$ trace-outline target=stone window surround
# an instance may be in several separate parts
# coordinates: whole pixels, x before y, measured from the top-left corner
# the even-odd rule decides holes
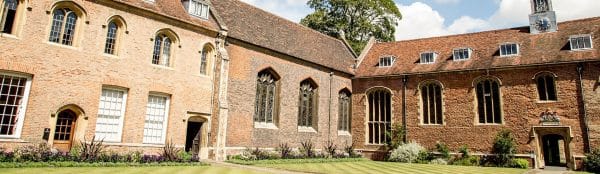
[[[421,94],[421,88],[425,85],[436,84],[440,87],[441,93],[441,118],[440,118],[442,123],[440,124],[426,124],[425,125],[424,120],[423,105],[424,107],[423,101],[424,103],[423,99],[419,94],[419,108],[417,112],[419,113],[419,125],[426,126],[441,126],[446,125],[445,118],[445,110],[444,91],[444,87],[443,83],[437,80],[431,79],[430,79],[420,82],[417,89],[418,93]]]
[[[165,104],[164,112],[165,116],[163,121],[162,132],[162,136],[160,141],[153,142],[147,141],[142,141],[144,145],[145,144],[153,144],[162,145],[166,144],[166,137],[168,130],[168,124],[170,108],[171,99],[171,95],[169,94],[162,93],[158,92],[149,92],[148,97],[149,98],[154,96],[155,97],[166,97]],[[148,117],[148,113],[146,113],[144,117]],[[144,130],[146,126],[147,125],[144,125]],[[147,118],[143,119],[147,121]],[[142,136],[145,137],[145,134]],[[147,111],[147,107],[146,105],[146,109]]]
[[[17,126],[13,135],[0,135],[0,139],[20,139],[24,122],[25,116],[25,112],[27,111],[27,107],[29,98],[29,95],[31,90],[32,76],[27,74],[12,72],[0,71],[0,75],[4,75],[16,77],[21,78],[26,78],[27,80],[26,82],[21,105],[20,106],[24,112],[19,112],[17,116],[17,121],[16,126]]]
[[[257,74],[257,78],[261,78],[258,75],[262,74],[263,73],[269,73],[275,82],[275,89],[273,107],[273,119],[272,123],[262,122],[253,121],[254,123],[254,128],[263,129],[278,129],[277,125],[279,118],[278,120],[279,110],[279,102],[280,82],[281,78],[277,72],[272,69],[272,68],[268,67],[258,72]],[[256,113],[254,113],[253,117],[256,117]],[[256,108],[256,101],[254,107]],[[255,98],[257,95],[259,94],[255,94]],[[255,82],[258,83],[258,80]]]
[[[383,91],[388,93],[390,97],[390,100],[388,105],[390,106],[389,111],[390,111],[389,116],[390,114],[389,122],[383,124],[389,124],[390,128],[392,126],[394,118],[394,110],[393,105],[394,107],[394,103],[393,99],[394,95],[391,89],[383,86],[375,86],[366,90],[365,95],[366,100],[365,101],[365,110],[367,114],[365,114],[365,123],[364,121],[365,129],[365,133],[368,133],[365,137],[365,145],[376,145],[380,146],[385,144],[383,140],[379,143],[371,143],[370,139],[373,137],[374,132],[370,132],[370,130],[369,123],[370,125],[369,113],[371,113],[369,99],[369,95],[374,92]]]
[[[177,48],[180,48],[181,46],[179,42],[180,40],[178,35],[172,30],[168,28],[163,28],[154,33],[156,34],[149,40],[153,42],[152,47],[152,58],[150,62],[151,64],[159,67],[170,68],[174,67],[174,59],[176,58]],[[165,37],[169,39],[171,43],[170,45],[168,61],[164,63],[167,65],[161,65],[160,63],[163,58],[163,51],[164,43],[161,43],[158,64],[154,64],[155,51],[156,43],[155,39],[160,36]]]
[[[46,43],[53,45],[69,48],[79,47],[83,36],[82,32],[85,32],[85,28],[83,24],[88,24],[87,17],[87,13],[83,7],[76,2],[72,1],[58,1],[53,4],[51,9],[45,12],[50,15],[50,21],[48,24],[48,28],[46,34]],[[77,15],[77,20],[75,25],[74,34],[71,45],[65,45],[61,43],[57,43],[49,41],[50,36],[51,34],[52,26],[54,18],[52,17],[55,10],[64,8],[69,9]]]
[[[496,126],[503,125],[505,124],[504,117],[504,110],[503,95],[502,90],[503,86],[502,82],[499,77],[488,75],[484,75],[486,76],[481,76],[476,78],[472,81],[473,95],[474,98],[473,103],[473,111],[475,116],[474,119],[474,125],[477,126],[484,126],[489,125]],[[476,88],[478,83],[485,80],[489,80],[496,81],[498,84],[499,103],[500,111],[500,123],[479,123],[478,103],[477,96],[477,92]]]
[[[117,139],[107,139],[101,138],[106,142],[118,143],[122,141],[123,128],[124,124],[126,110],[127,104],[128,88],[113,86],[103,85],[101,92],[103,94],[104,90],[109,90],[114,91],[123,92],[122,100],[122,104],[120,109],[121,114],[120,114],[118,130],[117,129],[118,134]],[[96,129],[98,128],[97,124],[99,123],[96,120]],[[100,115],[100,108],[97,110],[99,111],[98,115]],[[100,103],[103,100],[99,100]],[[98,138],[100,137],[95,136]],[[101,95],[102,98],[102,94]]]
[[[11,33],[0,33],[0,37],[17,38],[19,38],[26,18],[25,12],[28,6],[29,0],[16,0],[18,3],[15,16],[14,18],[13,25]],[[0,3],[0,14],[3,14],[4,6],[4,0],[2,0]]]
[[[558,77],[555,73],[548,71],[539,71],[541,72],[537,72],[532,78],[533,81],[536,86],[536,99],[537,103],[554,103],[559,101],[558,90],[558,85],[556,82]],[[539,92],[537,86],[537,79],[541,76],[548,76],[553,77],[554,89],[556,100],[540,100]]]
[[[107,53],[106,50],[106,43],[103,52],[105,55],[114,56],[119,56],[121,48],[121,43],[125,35],[125,34],[129,34],[129,31],[127,29],[127,25],[126,21],[122,17],[118,15],[114,15],[109,18],[108,19],[105,25],[101,26],[106,29],[106,32],[109,32],[110,28],[110,24],[112,23],[116,24],[117,28],[117,32],[115,36],[114,44],[113,49],[113,53],[111,54]]]

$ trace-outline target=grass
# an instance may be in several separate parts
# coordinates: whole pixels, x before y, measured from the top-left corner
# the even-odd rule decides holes
[[[79,167],[57,168],[8,168],[0,169],[0,173],[7,174],[77,174],[83,173],[90,174],[106,174],[110,173],[127,174],[176,174],[174,173],[181,174],[259,174],[256,172],[248,170],[238,169],[216,166],[177,166],[175,167]]]
[[[226,161],[229,163],[244,165],[254,165],[259,166],[257,165],[277,164],[284,164],[315,163],[322,163],[343,162],[351,162],[368,161],[370,161],[364,158],[334,158],[330,159],[324,158],[316,158],[312,159],[285,159],[263,160],[237,160],[235,159]]]
[[[450,174],[448,173],[457,174],[468,174],[472,173],[483,174],[521,174],[529,171],[525,169],[504,168],[482,167],[459,166],[447,165],[412,164],[386,162],[364,161],[360,161],[358,162],[344,162],[322,163],[307,163],[285,164],[256,164],[255,166],[302,172],[336,174]]]

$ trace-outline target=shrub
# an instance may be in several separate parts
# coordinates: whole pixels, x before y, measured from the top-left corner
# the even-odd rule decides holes
[[[194,158],[192,153],[191,152],[187,152],[182,150],[178,153],[178,158],[185,162],[196,161]]]
[[[15,154],[15,160],[19,162],[31,161],[34,162],[40,162],[49,161],[52,157],[54,155],[51,150],[49,146],[45,143],[41,143],[37,145],[30,145],[22,146],[16,149]]]
[[[99,141],[95,141],[95,135],[89,143],[88,143],[84,136],[84,140],[81,142],[79,154],[80,154],[80,160],[85,161],[93,162],[94,161],[101,155],[104,148],[103,141],[103,139]]]
[[[469,166],[479,166],[480,162],[480,161],[479,157],[475,156],[463,156],[461,158],[451,162],[452,165]]]
[[[529,161],[525,159],[512,159],[510,163],[510,167],[514,168],[527,169],[529,168]]]
[[[437,158],[433,160],[428,163],[428,164],[443,165],[447,165],[448,163],[445,159],[441,158]]]
[[[411,143],[404,144],[399,146],[391,152],[388,160],[390,161],[399,162],[411,163],[416,162],[418,158],[420,153],[426,149],[422,147],[422,146],[415,142],[411,142]]]
[[[175,145],[171,142],[173,141],[168,141],[163,148],[162,155],[165,159],[167,161],[180,161],[179,157],[179,153],[181,150],[175,147]]]
[[[468,155],[470,155],[468,150],[469,150],[468,146],[467,145],[463,145],[459,150],[460,155],[461,153],[461,158],[465,158],[470,156]]]
[[[451,158],[450,157],[449,149],[447,145],[443,143],[439,142],[436,144],[436,148],[437,152],[439,152],[442,158],[447,159]]]
[[[344,152],[347,153],[348,157],[353,158],[357,158],[362,156],[360,155],[355,152],[353,143],[351,144],[346,144],[346,146],[344,148]]]
[[[393,125],[391,130],[385,132],[386,138],[389,138],[389,141],[386,141],[387,149],[390,150],[394,149],[404,144],[405,140],[404,141],[404,136],[405,132],[404,129],[401,124],[395,123]]]
[[[280,154],[281,158],[286,159],[292,158],[293,157],[291,153],[292,151],[291,147],[286,143],[281,143],[277,149],[277,150]]]
[[[307,158],[311,158],[315,157],[314,148],[314,147],[313,143],[309,140],[302,142],[301,143],[300,153],[303,155]]]
[[[515,141],[516,141],[512,135],[511,131],[507,130],[501,130],[496,136],[493,147],[493,153],[497,154],[496,165],[505,167],[509,165],[513,157],[516,150],[515,149]]]
[[[337,147],[333,142],[329,141],[324,147],[323,149],[324,149],[327,154],[326,154],[328,158],[331,158],[335,157],[336,153]]]
[[[425,150],[424,150],[420,152],[419,153],[419,154],[417,158],[416,162],[422,164],[427,164],[431,161],[435,159],[435,158],[434,154],[429,152]]]
[[[590,152],[592,153],[587,154],[583,161],[585,169],[590,172],[596,173],[600,173],[600,149],[595,149]]]

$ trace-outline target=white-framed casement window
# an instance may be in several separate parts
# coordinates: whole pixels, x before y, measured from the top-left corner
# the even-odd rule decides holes
[[[519,55],[519,45],[515,43],[505,43],[500,45],[500,56],[503,57],[514,56]]]
[[[0,138],[12,138],[16,139],[20,137],[23,125],[28,98],[31,86],[31,77],[17,74],[8,73],[0,72]]]
[[[194,16],[205,19],[208,19],[209,13],[209,5],[203,0],[183,0],[183,3],[188,13]]]
[[[95,138],[98,140],[102,140],[108,142],[121,142],[122,132],[125,113],[126,108],[127,94],[127,90],[125,89],[112,88],[104,87],[101,93],[97,119],[96,123]]]
[[[593,47],[592,39],[591,35],[574,35],[576,36],[571,36],[569,40],[570,42],[571,50],[581,50],[592,49]]]
[[[420,64],[431,64],[435,63],[435,60],[437,56],[437,54],[433,52],[425,52],[420,54]]]
[[[471,56],[472,52],[472,49],[468,48],[458,48],[453,50],[453,60],[456,61],[468,60]]]
[[[378,67],[391,67],[394,63],[396,59],[395,57],[391,56],[383,56],[385,57],[381,57],[379,61]]]
[[[166,140],[167,124],[169,108],[169,103],[170,97],[168,96],[157,94],[150,94],[148,98],[147,108],[145,122],[144,126],[143,143],[148,144],[164,144]]]

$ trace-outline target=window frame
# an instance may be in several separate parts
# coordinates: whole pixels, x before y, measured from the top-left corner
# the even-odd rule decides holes
[[[339,95],[338,100],[338,129],[338,134],[345,135],[350,135],[351,128],[352,112],[352,94],[347,89],[343,89],[337,94]],[[343,111],[348,111],[344,113]],[[345,109],[342,107],[346,107]]]
[[[457,48],[453,49],[452,53],[453,61],[466,61],[471,59],[472,57],[472,55],[473,49],[468,47],[463,47],[461,48]],[[456,52],[461,52],[463,51],[467,51],[467,57],[465,58],[459,58],[458,53]],[[464,55],[464,52],[463,53]]]
[[[379,132],[379,134],[375,132],[371,132],[371,128],[370,124],[376,124],[380,127],[382,125],[384,126],[384,130],[388,131],[392,128],[394,121],[394,117],[393,100],[394,96],[392,92],[393,91],[386,87],[376,86],[378,87],[373,87],[368,90],[367,89],[365,102],[366,106],[367,114],[365,114],[365,131],[367,135],[363,137],[365,137],[365,145],[372,145],[381,146],[386,144],[387,138],[384,132]],[[375,103],[370,104],[371,100],[370,95],[379,92],[384,92],[389,95],[389,99],[388,103],[384,103],[390,108],[384,110],[389,111],[389,122],[384,120],[388,118],[384,118],[383,123],[380,118],[379,121],[374,121],[376,120],[371,121],[371,117],[375,118],[375,107],[376,109]],[[375,138],[379,136],[379,140],[376,144]],[[377,107],[382,108],[379,104]],[[378,129],[381,131],[381,128]],[[383,137],[383,140],[380,138]],[[372,116],[369,114],[373,114]],[[372,100],[375,101],[375,99]],[[381,117],[381,115],[378,116]]]
[[[24,88],[22,101],[20,106],[19,104],[19,106],[23,112],[19,112],[17,116],[17,120],[15,132],[11,135],[0,135],[0,139],[20,139],[21,137],[22,131],[27,110],[28,103],[29,101],[29,97],[31,90],[32,77],[33,76],[19,73],[8,72],[4,71],[0,71],[0,75],[3,76],[10,76],[20,78],[25,78],[26,80],[25,88]]]
[[[152,92],[147,95],[148,97],[148,101],[146,106],[146,110],[148,110],[148,106],[149,102],[151,96],[158,97],[164,97],[165,99],[165,107],[164,112],[165,112],[163,124],[162,136],[160,142],[156,142],[146,141],[146,133],[142,134],[143,144],[147,144],[162,145],[166,144],[166,137],[168,129],[168,124],[170,108],[171,96],[167,94],[160,93],[154,92]],[[146,127],[146,123],[145,123],[148,118],[148,111],[146,111],[144,122],[144,132],[145,132]]]
[[[557,80],[558,76],[555,74],[551,72],[547,71],[542,71],[544,72],[540,72],[536,73],[532,79],[534,81],[536,90],[536,97],[537,103],[551,103],[558,102],[559,100],[558,91]],[[548,92],[547,79],[544,79],[544,86],[547,99],[545,100],[542,99],[542,96],[540,96],[541,91],[539,91],[540,87],[539,86],[538,79],[541,78],[548,78],[548,77],[552,78],[552,84],[554,88],[553,90],[555,99],[553,100],[550,99],[550,93]]]
[[[520,44],[511,42],[506,42],[508,43],[503,43],[499,45],[499,49],[500,57],[510,57],[519,56],[521,52],[520,49]],[[508,45],[515,45],[516,51],[516,53],[510,54],[503,54],[502,52],[502,48],[503,46],[507,46]],[[512,53],[512,50],[511,51]]]
[[[123,95],[121,99],[123,101],[121,107],[121,112],[120,117],[118,121],[119,123],[117,133],[117,138],[115,139],[108,139],[104,138],[100,139],[100,137],[96,134],[98,129],[98,120],[100,113],[100,105],[99,103],[98,109],[98,113],[96,119],[96,127],[94,133],[96,140],[102,140],[106,142],[112,142],[117,143],[122,142],[123,129],[124,125],[124,120],[126,113],[128,90],[127,88],[123,88],[110,86],[103,86],[101,90],[101,93],[99,101],[100,103],[102,102],[101,98],[103,97],[104,90],[109,90],[114,91],[123,92]]]
[[[472,87],[474,88],[473,92],[474,98],[475,125],[505,125],[504,114],[504,106],[503,101],[502,84],[499,78],[491,76],[486,76],[484,77],[480,77],[473,81]],[[497,85],[498,91],[497,90],[498,98],[498,102],[497,106],[499,111],[499,123],[493,122],[488,122],[487,119],[488,115],[484,115],[484,123],[480,123],[480,119],[481,115],[479,112],[479,108],[480,104],[478,98],[478,85],[486,81],[490,81],[490,95],[493,95],[494,91],[493,92],[493,87],[491,82],[495,82],[498,86]],[[493,99],[494,100],[493,96],[490,96],[492,104],[492,107],[494,107]],[[485,91],[482,91],[482,95],[485,99]],[[494,115],[491,115],[492,119],[495,120]],[[486,102],[484,101],[483,105],[485,106]],[[494,108],[492,108],[492,112],[494,112]],[[484,112],[486,112],[485,109],[484,107]]]
[[[185,8],[188,14],[195,17],[203,19],[208,20],[210,16],[210,5],[206,2],[202,0],[187,0],[187,6],[185,6]],[[198,9],[197,5],[201,5],[200,9],[202,10],[206,10],[207,11],[202,11],[202,14],[200,14],[192,13],[192,9],[191,7],[193,3],[195,3],[194,6],[197,10]],[[206,9],[202,8],[205,7],[206,7]],[[205,15],[207,16],[202,16]]]
[[[569,40],[570,50],[573,51],[579,51],[592,50],[594,48],[593,43],[593,38],[591,34],[582,34],[578,35],[575,35],[569,36]],[[588,48],[575,48],[573,47],[574,45],[572,41],[574,40],[572,39],[584,39],[587,38],[590,40],[590,47]],[[585,43],[584,44],[585,46]]]
[[[152,65],[163,67],[172,67],[172,61],[175,48],[174,47],[176,43],[176,41],[173,37],[166,33],[157,33],[153,39],[154,43],[152,57],[152,62],[151,60]],[[167,39],[169,42],[168,47],[170,48],[166,49],[167,45]],[[165,55],[167,52],[169,56],[165,57]],[[159,42],[158,43],[158,39],[160,38]],[[155,60],[156,58],[156,64],[155,62],[154,64]],[[157,51],[157,47],[158,45],[158,49]]]
[[[3,32],[6,21],[4,8],[5,4],[4,0],[0,0],[0,36],[7,37],[19,37],[22,29],[22,23],[24,22],[25,16],[25,9],[27,5],[28,1],[26,0],[14,0],[17,2],[17,6],[15,12],[12,23],[11,32],[7,33]]]
[[[199,74],[205,76],[211,76],[214,72],[214,64],[216,57],[215,47],[211,44],[209,43],[205,43],[207,44],[204,44],[201,51],[200,52],[200,64],[199,68],[200,68]],[[203,61],[203,58],[207,59]]]
[[[298,105],[298,120],[297,124],[299,132],[317,132],[318,126],[318,117],[319,89],[318,85],[313,80],[309,78],[300,82],[299,90]],[[303,92],[307,91],[302,89],[306,84],[311,88],[310,93],[311,95],[309,96],[308,105],[303,105],[304,102],[303,97]],[[304,107],[309,108],[308,112],[306,112],[310,114],[310,121],[305,121],[305,123],[301,123],[302,118],[309,119],[305,113],[303,116],[302,108]],[[311,125],[304,125],[309,123]]]
[[[438,54],[435,52],[430,51],[428,52],[423,52],[418,55],[420,55],[419,58],[419,64],[435,64],[436,60],[437,60]],[[431,56],[432,61],[424,61],[429,57],[423,57],[430,54]]]
[[[83,7],[76,2],[72,1],[60,1],[53,4],[52,8],[48,11],[47,11],[50,15],[50,21],[48,27],[46,31],[48,31],[46,37],[46,43],[57,46],[68,48],[76,48],[80,47],[81,42],[85,28],[83,25],[87,23],[86,18],[87,20],[87,13]],[[54,15],[56,11],[62,9],[69,9],[77,17],[76,22],[74,25],[72,38],[71,45],[63,44],[63,40],[64,30],[66,26],[67,17],[66,13],[62,21],[58,39],[58,43],[51,40],[53,36],[52,37],[54,22]]]
[[[253,115],[253,120],[254,128],[265,129],[278,129],[277,125],[279,118],[278,120],[279,114],[279,105],[280,77],[273,71],[269,69],[265,69],[257,73],[256,88],[257,93],[255,95],[255,100],[254,105],[255,111]],[[266,73],[270,75],[274,82],[273,81],[274,85],[273,100],[272,112],[272,119],[271,117],[272,122],[271,123],[267,122],[267,118],[265,116],[265,122],[261,122],[259,117],[258,120],[260,121],[256,121],[258,113],[258,103],[256,102],[260,102],[258,96],[259,81],[261,77],[260,76],[265,73]]]
[[[419,105],[420,107],[418,113],[419,111],[420,119],[420,125],[427,126],[442,126],[446,124],[445,120],[445,113],[444,92],[444,88],[443,84],[439,81],[435,80],[425,80],[418,85],[419,99]],[[429,85],[434,85],[438,87],[440,91],[439,101],[440,101],[439,113],[441,114],[439,117],[441,123],[437,123],[437,116],[435,121],[433,121],[434,123],[430,120],[431,116],[432,115],[428,114],[428,121],[430,123],[425,123],[425,111],[424,113],[425,105],[425,98],[423,98],[423,87],[427,86],[431,86]],[[429,96],[429,93],[426,95],[428,96],[427,100],[428,104],[430,100]],[[437,102],[437,101],[435,96],[434,98],[437,107]],[[428,106],[429,110],[428,108],[429,113],[431,113],[430,109],[432,108]],[[439,108],[436,107],[435,109],[437,110]],[[436,95],[435,92],[434,90],[434,95]]]
[[[117,15],[110,17],[107,21],[106,25],[103,25],[103,28],[106,28],[106,32],[103,36],[105,37],[104,48],[102,52],[104,55],[115,56],[117,57],[120,56],[121,50],[122,41],[126,34],[128,34],[127,27],[127,25],[125,21],[121,16]],[[111,55],[111,53],[107,53],[107,45],[110,28],[111,23],[113,23],[116,25],[117,31],[115,34],[113,47],[112,49],[113,51]]]
[[[377,67],[382,68],[388,68],[393,66],[396,60],[396,57],[395,56],[387,55],[385,56],[383,56],[379,57],[379,59]],[[387,61],[386,59],[390,59],[389,60],[389,65],[384,65],[386,66],[382,65]]]

